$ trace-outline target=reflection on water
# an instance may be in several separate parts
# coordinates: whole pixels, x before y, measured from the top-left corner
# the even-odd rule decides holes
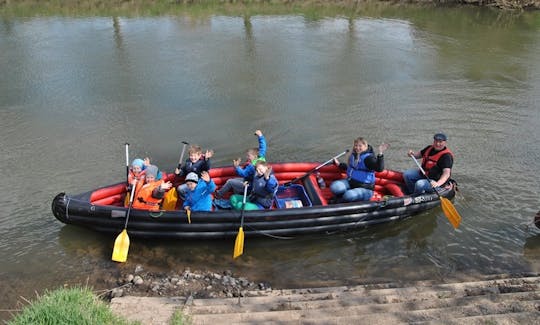
[[[539,13],[498,13],[478,8],[387,8],[367,14],[338,16],[296,15],[209,15],[202,18],[179,15],[129,18],[124,16],[75,18],[67,17],[4,18],[0,27],[0,69],[0,163],[4,172],[0,201],[0,274],[5,294],[0,305],[12,306],[18,294],[31,296],[35,290],[96,279],[96,274],[116,274],[140,264],[146,269],[201,269],[226,270],[277,286],[324,285],[395,280],[438,279],[494,273],[538,270],[535,239],[539,231],[527,226],[538,209],[540,147],[536,139],[540,138],[540,52]],[[445,131],[457,160],[452,174],[462,188],[454,202],[464,221],[455,232],[439,209],[404,221],[350,232],[285,239],[269,238],[247,239],[241,260],[231,261],[233,241],[175,242],[132,239],[128,263],[119,265],[110,260],[114,238],[61,224],[53,218],[49,203],[58,192],[79,193],[125,178],[124,142],[130,142],[130,157],[148,156],[163,169],[170,170],[176,165],[183,140],[216,150],[213,165],[228,164],[257,143],[251,132],[262,128],[269,142],[269,161],[303,160],[324,161],[352,145],[353,138],[364,135],[372,143],[389,142],[393,147],[385,153],[387,168],[402,170],[413,166],[405,154],[408,149],[422,149],[435,131]]]

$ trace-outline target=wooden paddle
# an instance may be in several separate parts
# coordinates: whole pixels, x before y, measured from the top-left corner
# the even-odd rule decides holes
[[[441,206],[444,213],[447,218],[454,228],[457,229],[461,221],[461,217],[450,200],[441,196],[434,186],[430,183],[430,184],[433,189],[438,196],[441,202]],[[414,161],[422,173],[429,182],[430,180],[426,173],[417,160],[412,154],[411,157]]]
[[[246,202],[247,190],[248,186],[246,183],[244,186],[243,200],[240,218],[241,218],[241,223],[235,242],[234,250],[233,255],[233,259],[236,259],[238,257],[243,254],[244,240],[243,224],[244,218],[244,213]]]
[[[126,215],[126,219],[123,231],[116,238],[113,250],[112,256],[112,260],[118,262],[126,262],[130,243],[129,237],[127,233],[127,226],[131,209],[133,204],[133,199],[137,181],[136,179],[132,187],[128,209]]]
[[[303,175],[292,180],[288,182],[284,183],[284,186],[288,186],[299,180],[303,179],[308,176],[317,171],[321,168],[333,161],[333,160],[338,158],[344,155],[349,152],[349,149],[348,149],[343,152],[335,156],[323,163],[318,166],[307,172]]]

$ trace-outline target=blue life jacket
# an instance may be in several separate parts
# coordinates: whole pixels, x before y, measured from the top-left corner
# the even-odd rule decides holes
[[[252,182],[251,187],[250,201],[259,205],[267,209],[271,207],[273,203],[273,199],[277,191],[278,186],[278,182],[272,172],[268,180],[265,180],[264,175],[255,175]]]
[[[361,183],[371,184],[375,184],[375,172],[367,168],[365,164],[365,159],[369,156],[373,156],[373,152],[369,151],[361,153],[359,159],[355,160],[354,154],[350,155],[348,164],[347,173],[348,178]]]

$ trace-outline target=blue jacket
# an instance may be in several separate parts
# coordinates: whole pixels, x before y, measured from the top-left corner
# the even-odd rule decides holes
[[[197,185],[193,191],[188,189],[186,194],[186,198],[183,204],[183,207],[189,206],[192,211],[211,211],[212,207],[212,200],[211,193],[213,193],[216,188],[216,186],[213,180],[210,180],[208,183],[202,179],[199,179]]]
[[[266,141],[264,135],[263,135],[258,138],[259,144],[258,149],[259,147],[259,153],[258,158],[252,161],[243,168],[239,166],[235,167],[236,173],[240,176],[244,178],[244,180],[251,182],[255,173],[255,166],[256,162],[260,160],[265,161],[267,146]]]
[[[277,191],[278,186],[278,182],[276,178],[272,172],[268,180],[264,179],[264,175],[255,175],[253,179],[252,185],[250,189],[250,201],[268,210],[272,206],[274,197]]]

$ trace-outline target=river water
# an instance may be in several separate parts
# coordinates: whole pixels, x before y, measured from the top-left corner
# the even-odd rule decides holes
[[[268,281],[274,287],[322,286],[375,281],[464,278],[485,274],[540,271],[540,232],[530,224],[539,208],[540,142],[540,13],[503,13],[483,8],[431,8],[397,7],[373,15],[359,13],[351,17],[332,16],[313,19],[299,14],[195,17],[187,15],[123,17],[59,17],[3,18],[0,27],[0,161],[3,173],[0,200],[0,307],[7,318],[6,309],[14,309],[20,296],[34,298],[36,292],[84,282],[102,289],[101,276],[134,269],[136,265],[158,271],[193,269],[229,270],[257,281]],[[346,233],[289,239],[263,238],[246,240],[243,258],[232,262],[233,240],[196,242],[145,241],[132,238],[128,262],[120,265],[110,260],[114,238],[59,223],[50,212],[51,201],[58,192],[79,193],[125,178],[124,142],[130,142],[130,157],[148,156],[163,169],[171,171],[178,161],[182,140],[215,150],[214,165],[226,165],[256,144],[255,129],[263,130],[269,143],[269,161],[305,160],[322,162],[350,147],[355,136],[365,136],[374,146],[384,141],[392,144],[386,155],[386,168],[401,170],[415,166],[406,155],[408,148],[417,150],[430,143],[433,133],[443,131],[449,135],[448,143],[456,156],[453,175],[461,187],[454,203],[464,220],[457,231],[451,227],[440,209],[403,221]]]

